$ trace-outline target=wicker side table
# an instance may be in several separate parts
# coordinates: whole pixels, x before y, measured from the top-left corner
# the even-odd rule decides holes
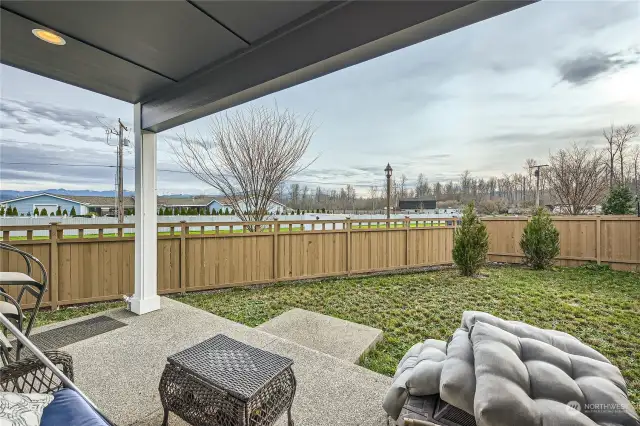
[[[297,384],[292,369],[293,360],[241,343],[223,335],[218,335],[195,346],[169,357],[159,384],[160,397],[164,408],[164,426],[168,426],[168,412],[173,412],[191,425],[252,426],[272,425],[287,410],[289,426],[293,426],[291,408]]]

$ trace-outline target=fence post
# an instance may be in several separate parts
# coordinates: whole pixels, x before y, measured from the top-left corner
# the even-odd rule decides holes
[[[50,268],[49,272],[50,288],[51,310],[57,310],[58,308],[59,295],[58,278],[58,244],[57,244],[59,235],[58,222],[50,222]]]
[[[352,255],[351,251],[352,243],[351,233],[352,225],[350,218],[347,218],[346,222],[345,220],[345,225],[347,229],[347,251],[346,255],[347,271],[347,275],[351,275],[352,265]]]
[[[601,263],[601,218],[599,214],[596,218],[596,260],[598,265],[602,264]]]
[[[182,292],[186,292],[186,283],[187,273],[186,264],[187,266],[186,257],[186,235],[188,227],[186,225],[187,222],[183,220],[184,221],[180,221],[181,230],[180,233],[180,288]]]
[[[272,266],[273,272],[272,272],[274,283],[278,278],[278,238],[280,227],[278,220],[278,218],[274,218],[273,242],[273,251],[272,262],[273,262]]]
[[[406,260],[405,265],[410,267],[410,245],[409,238],[410,222],[410,218],[409,216],[405,216],[405,222],[406,232],[405,236],[406,242],[406,254],[405,252]]]

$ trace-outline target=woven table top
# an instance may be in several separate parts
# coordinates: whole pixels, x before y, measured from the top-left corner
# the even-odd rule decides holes
[[[168,362],[184,369],[208,383],[231,394],[242,401],[248,401],[261,389],[272,380],[293,364],[293,360],[242,343],[221,334],[213,337],[185,350],[168,357]]]

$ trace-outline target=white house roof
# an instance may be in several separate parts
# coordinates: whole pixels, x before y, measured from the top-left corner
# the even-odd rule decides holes
[[[78,197],[64,195],[64,196],[42,192],[44,193],[40,193],[16,198],[3,201],[0,204],[9,204],[14,202],[28,199],[43,196],[49,196],[61,200],[69,202],[73,202],[85,205],[90,205],[86,201],[82,201],[73,198],[77,198]]]

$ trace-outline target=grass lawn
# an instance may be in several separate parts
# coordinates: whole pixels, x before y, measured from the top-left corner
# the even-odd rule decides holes
[[[447,270],[413,274],[326,280],[312,283],[288,283],[258,288],[236,289],[214,293],[194,293],[175,297],[181,301],[249,326],[256,326],[292,308],[297,307],[372,326],[384,330],[384,340],[361,360],[361,365],[386,375],[392,375],[400,358],[415,343],[430,338],[446,340],[459,324],[463,310],[482,310],[506,319],[523,321],[539,327],[557,329],[572,334],[601,352],[620,368],[627,382],[630,398],[636,409],[640,408],[640,274],[581,268],[560,268],[549,271],[535,271],[514,267],[500,267],[484,269],[485,278],[463,278],[454,270]],[[42,311],[38,316],[38,326],[125,305],[118,302],[65,308],[55,312]]]
[[[463,310],[485,311],[505,319],[523,321],[539,327],[556,329],[570,333],[600,351],[621,369],[629,388],[630,398],[636,407],[640,406],[640,274],[581,268],[560,268],[549,271],[534,271],[514,267],[486,268],[486,278],[463,278],[454,270],[398,275],[331,280],[311,283],[280,284],[263,288],[237,289],[217,293],[177,296],[178,300],[249,326],[256,326],[294,307],[302,308],[379,328],[384,331],[384,340],[361,360],[361,365],[386,375],[392,375],[401,357],[415,343],[430,338],[446,340],[459,325]]]

